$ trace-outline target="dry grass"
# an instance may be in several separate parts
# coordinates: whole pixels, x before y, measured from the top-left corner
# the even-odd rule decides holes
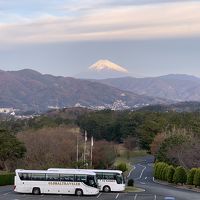
[[[147,152],[143,150],[134,150],[130,151],[126,149],[123,145],[124,144],[121,144],[117,145],[117,148],[118,156],[114,164],[114,166],[116,166],[120,164],[121,163],[126,163],[127,165],[128,170],[124,173],[125,176],[129,174],[129,173],[132,169],[133,168],[133,164],[134,158],[147,155]]]

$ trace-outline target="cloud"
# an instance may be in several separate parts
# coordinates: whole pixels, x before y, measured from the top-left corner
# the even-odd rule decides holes
[[[111,6],[98,9],[97,10],[93,4],[89,10],[87,6],[82,5],[75,11],[85,8],[85,11],[79,15],[71,15],[61,16],[44,13],[41,16],[32,18],[24,17],[19,16],[16,23],[7,23],[5,22],[0,24],[0,44],[13,44],[36,43],[47,43],[52,42],[73,41],[96,40],[120,40],[143,39],[159,38],[180,37],[188,37],[199,36],[200,32],[200,2],[190,1],[190,2],[160,3],[137,5],[132,5],[126,6],[126,5],[114,7]],[[73,6],[67,8],[63,6],[63,9],[73,10]]]

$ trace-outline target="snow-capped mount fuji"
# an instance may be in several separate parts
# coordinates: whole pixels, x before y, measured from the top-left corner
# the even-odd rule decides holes
[[[86,71],[81,73],[78,75],[77,76],[78,78],[95,79],[116,78],[123,77],[130,75],[129,74],[128,70],[123,67],[112,62],[108,60],[104,60],[102,59],[91,65]]]
[[[128,73],[128,70],[108,60],[100,60],[98,61],[89,67],[90,70],[102,71],[103,70],[109,70],[118,72],[123,73]]]

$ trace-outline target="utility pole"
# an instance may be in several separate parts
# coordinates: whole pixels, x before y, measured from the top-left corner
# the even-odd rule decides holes
[[[84,167],[86,163],[85,164],[86,160],[86,150],[87,142],[86,144],[87,140],[87,131],[85,131],[84,145],[84,156],[83,157]]]
[[[79,143],[78,132],[77,135],[77,160],[76,158],[77,162],[77,167],[78,169],[79,156]]]
[[[93,161],[92,163],[93,159],[93,135],[91,138],[91,150],[90,154],[91,158],[90,156],[90,163],[91,161],[90,165],[92,168]]]

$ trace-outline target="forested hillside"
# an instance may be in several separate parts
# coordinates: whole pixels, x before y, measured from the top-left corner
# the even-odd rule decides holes
[[[177,165],[184,165],[189,168],[199,165],[198,156],[194,152],[199,152],[200,126],[200,112],[186,113],[168,112],[132,111],[110,111],[112,110],[97,111],[79,108],[73,109],[65,109],[58,111],[49,112],[43,115],[34,118],[21,120],[10,119],[1,121],[0,124],[0,129],[5,130],[3,137],[5,137],[5,132],[15,136],[20,141],[20,145],[25,144],[26,150],[26,154],[23,150],[20,155],[25,157],[24,163],[28,163],[34,166],[32,158],[26,156],[34,155],[41,145],[47,148],[46,154],[51,156],[50,149],[56,152],[56,148],[51,148],[51,145],[48,147],[50,143],[53,147],[55,142],[59,143],[58,137],[62,139],[59,141],[66,141],[66,143],[61,143],[59,148],[65,149],[65,145],[72,146],[68,150],[71,156],[71,163],[55,160],[53,155],[60,153],[52,152],[52,162],[48,163],[46,157],[42,159],[47,164],[40,163],[40,167],[45,168],[46,165],[56,165],[57,162],[59,166],[71,166],[76,161],[74,157],[75,154],[74,147],[76,143],[76,139],[75,135],[78,134],[81,141],[83,140],[84,132],[87,131],[88,137],[88,141],[92,135],[93,136],[100,149],[96,153],[103,151],[102,146],[107,146],[113,154],[112,159],[105,164],[100,163],[103,167],[111,166],[115,158],[116,153],[113,144],[125,144],[127,148],[135,148],[144,149],[153,154],[158,160]],[[179,150],[181,150],[181,155],[179,155]],[[0,160],[0,167],[2,162],[5,162]],[[36,158],[39,153],[33,157]],[[99,163],[97,159],[95,163]],[[96,164],[96,168],[100,165]],[[106,151],[101,155],[106,154]],[[189,161],[188,157],[192,158]],[[37,141],[34,143],[31,141]]]

